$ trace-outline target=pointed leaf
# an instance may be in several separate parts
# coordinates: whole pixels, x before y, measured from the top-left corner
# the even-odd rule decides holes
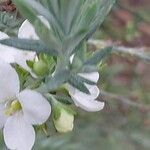
[[[97,67],[94,65],[86,65],[82,66],[81,70],[79,72],[89,73],[94,72],[98,71],[97,70]]]
[[[86,61],[85,61],[84,65],[95,65],[99,63],[100,63],[101,60],[111,54],[112,50],[112,47],[107,47],[105,48],[95,52],[93,55],[94,56],[92,56]]]
[[[79,75],[77,75],[76,78],[78,81],[92,85],[95,85],[97,83],[92,81],[91,81]]]
[[[78,32],[73,35],[69,36],[64,43],[63,47],[63,51],[69,54],[69,56],[73,54],[75,51],[74,51],[77,46],[79,46],[79,45],[86,35],[87,31],[87,29],[84,29]]]
[[[63,103],[66,104],[72,104],[73,102],[73,101],[70,97],[66,96],[59,95],[55,95],[55,97],[58,101]]]
[[[101,25],[108,14],[116,1],[117,0],[99,0],[101,1],[97,0],[99,1],[98,6],[99,4],[99,9],[98,7],[97,12],[95,16],[91,22],[90,27],[91,30],[88,32],[87,37],[89,38],[96,30]]]
[[[84,83],[80,80],[79,79],[77,76],[74,76],[72,75],[69,80],[68,83],[69,81],[69,85],[70,84],[74,87],[83,92],[87,94],[90,94],[89,90],[87,88]]]
[[[0,43],[5,45],[13,47],[24,50],[31,51],[35,51],[37,53],[46,53],[52,55],[57,56],[57,51],[53,50],[54,49],[49,49],[43,42],[39,40],[23,39],[14,38],[10,38],[8,39],[0,40]]]

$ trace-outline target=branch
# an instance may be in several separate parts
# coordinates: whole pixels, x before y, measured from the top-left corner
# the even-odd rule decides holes
[[[116,95],[118,94],[111,93],[104,91],[101,90],[101,96],[103,96],[109,99],[114,99],[128,105],[139,108],[139,109],[143,109],[149,111],[150,111],[150,106],[143,104],[135,102],[132,100],[125,97],[121,95]]]
[[[143,59],[142,60],[150,62],[150,56],[147,55],[149,54],[143,51],[145,51],[144,48],[128,48],[120,46],[118,47],[114,47],[114,49],[113,47],[114,51],[121,53],[130,54],[128,55],[134,56],[139,59]]]
[[[93,46],[97,49],[99,49],[103,47],[110,46],[114,47],[113,48],[113,52],[117,53],[126,54],[130,56],[133,56],[137,58],[147,62],[150,63],[150,53],[146,52],[149,49],[145,47],[137,48],[132,48],[120,46],[116,46],[116,44],[111,42],[99,40],[92,40],[94,39],[88,41],[89,45]]]

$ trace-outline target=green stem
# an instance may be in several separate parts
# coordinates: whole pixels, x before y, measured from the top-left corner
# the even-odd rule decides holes
[[[61,56],[57,58],[57,63],[56,67],[55,72],[56,73],[62,70],[67,69],[68,69],[69,61],[68,59],[67,61],[67,57],[63,56]]]

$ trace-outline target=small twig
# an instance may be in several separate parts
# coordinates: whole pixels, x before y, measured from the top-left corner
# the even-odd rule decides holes
[[[147,62],[150,62],[150,54],[144,51],[149,48],[143,47],[140,48],[136,47],[138,48],[133,48],[120,46],[116,46],[116,44],[113,44],[115,43],[99,40],[92,40],[94,39],[90,40],[89,39],[88,43],[93,46],[97,49],[101,49],[100,48],[108,46],[112,46],[113,48],[113,52],[117,52],[120,53],[125,54],[136,57],[137,58],[143,60]]]
[[[150,111],[150,106],[143,104],[135,102],[132,100],[125,97],[121,95],[116,95],[118,94],[111,93],[104,91],[101,90],[101,96],[102,96],[106,97],[110,99],[114,99],[118,101],[120,101],[125,104],[127,104],[131,106],[136,107],[140,109],[144,109],[145,110]]]
[[[114,47],[114,49],[113,47],[114,51],[122,53],[128,54],[132,56],[134,56],[145,61],[146,61],[150,62],[150,56],[146,56],[148,55],[144,52],[144,48],[128,48],[121,46],[117,47]]]

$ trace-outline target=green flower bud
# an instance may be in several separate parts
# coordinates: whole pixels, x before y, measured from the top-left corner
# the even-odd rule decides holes
[[[49,70],[48,67],[48,66],[44,61],[40,60],[36,62],[33,64],[33,72],[38,76],[43,76],[47,74]]]
[[[70,112],[64,108],[59,106],[57,107],[55,108],[57,109],[53,108],[55,109],[54,112],[55,113],[53,119],[56,130],[61,133],[65,133],[73,130],[74,124],[73,125],[74,119],[74,114],[71,112]]]

